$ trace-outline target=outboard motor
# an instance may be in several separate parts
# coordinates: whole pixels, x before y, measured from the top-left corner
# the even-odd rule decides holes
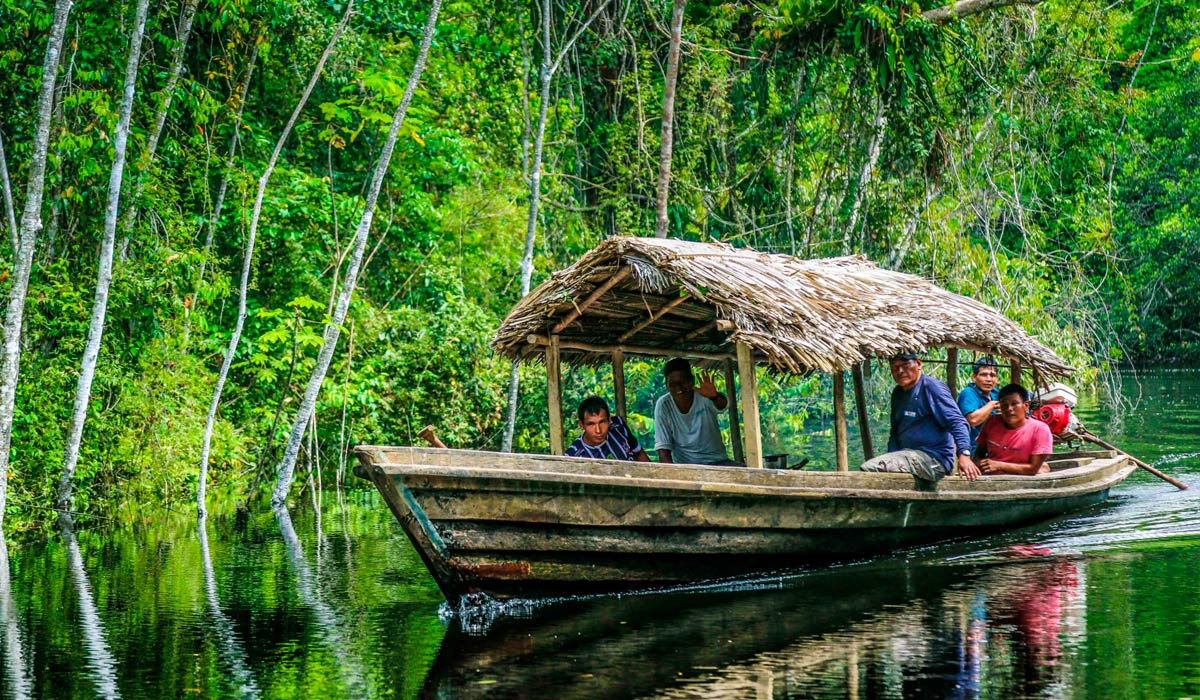
[[[1071,411],[1076,404],[1076,392],[1067,385],[1055,382],[1034,394],[1033,401],[1035,405],[1031,412],[1034,418],[1046,423],[1053,435],[1062,439],[1071,439],[1078,436],[1082,427]]]

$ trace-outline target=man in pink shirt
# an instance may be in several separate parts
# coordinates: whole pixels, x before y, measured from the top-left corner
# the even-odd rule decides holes
[[[1034,475],[1050,471],[1046,461],[1053,449],[1053,440],[1048,426],[1042,422],[1028,418],[1029,392],[1019,384],[1009,384],[999,391],[999,415],[993,415],[985,422],[977,440],[974,456],[976,462],[984,474]]]

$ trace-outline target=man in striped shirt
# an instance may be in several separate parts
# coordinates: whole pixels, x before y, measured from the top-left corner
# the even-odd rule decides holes
[[[601,397],[593,396],[581,402],[577,412],[582,435],[573,442],[564,452],[567,456],[649,462],[650,460],[634,435],[620,416],[610,415],[606,402]]]

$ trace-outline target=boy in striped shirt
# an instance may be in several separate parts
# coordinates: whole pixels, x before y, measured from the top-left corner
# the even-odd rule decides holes
[[[605,401],[596,395],[581,401],[577,412],[579,424],[582,434],[564,451],[567,456],[649,462],[650,460],[621,416],[611,415]]]

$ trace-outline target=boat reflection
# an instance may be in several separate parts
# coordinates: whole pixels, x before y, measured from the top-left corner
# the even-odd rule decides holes
[[[1077,560],[1043,556],[1043,552],[1013,551],[1011,560],[987,566],[957,566],[889,561],[803,575],[788,581],[788,589],[695,594],[665,594],[586,602],[549,608],[527,620],[501,619],[484,638],[451,631],[425,684],[425,697],[689,698],[864,697],[980,698],[985,696],[1058,697],[1071,687],[1072,658],[1083,639],[1083,572]]]

